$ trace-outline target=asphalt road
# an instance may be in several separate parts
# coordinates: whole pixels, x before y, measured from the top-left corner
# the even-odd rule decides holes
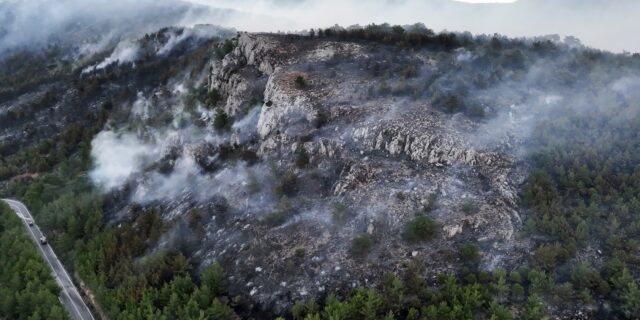
[[[18,201],[6,199],[1,199],[11,207],[22,220],[32,238],[42,255],[49,265],[52,270],[54,278],[61,288],[60,300],[68,311],[72,319],[81,320],[93,320],[94,318],[89,309],[82,299],[77,289],[66,271],[49,244],[42,245],[39,240],[43,235],[26,206]],[[33,226],[29,226],[27,220],[34,221]]]

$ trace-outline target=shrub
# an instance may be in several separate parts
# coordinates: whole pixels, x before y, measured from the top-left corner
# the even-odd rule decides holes
[[[521,318],[527,320],[539,319],[543,319],[544,314],[542,301],[537,294],[533,294],[528,297],[525,307],[524,312]]]
[[[244,149],[242,150],[241,150],[239,155],[241,159],[241,160],[245,161],[251,165],[255,164],[259,159],[259,158],[258,154],[254,151],[249,149]]]
[[[218,59],[221,59],[228,54],[234,49],[234,45],[232,41],[230,39],[226,39],[222,45],[217,47],[215,51],[215,54]]]
[[[479,247],[476,244],[472,243],[466,243],[459,248],[459,256],[464,263],[469,263],[474,264],[480,261]]]
[[[210,106],[215,106],[220,100],[222,98],[218,90],[214,89],[213,89],[209,91],[205,100],[205,103]]]
[[[325,111],[323,110],[318,110],[318,111],[312,121],[312,125],[316,128],[320,128],[327,123],[329,117]]]
[[[262,222],[271,227],[275,227],[283,224],[297,213],[294,210],[289,199],[284,195],[280,200],[276,209],[276,211],[266,214],[263,219]]]
[[[554,284],[552,278],[543,271],[539,269],[531,269],[528,273],[527,277],[529,282],[529,288],[530,292],[537,293],[544,293],[549,292],[552,288]]]
[[[305,304],[302,302],[296,302],[291,309],[292,318],[295,320],[303,320],[306,315],[306,311]]]
[[[194,112],[198,104],[199,103],[209,107],[214,105],[220,100],[221,96],[217,90],[215,89],[208,91],[206,86],[201,86],[196,88],[192,87],[189,88],[187,93],[183,98],[183,102],[185,106],[185,110],[189,112]]]
[[[474,273],[470,273],[465,276],[464,275],[464,279],[467,283],[472,284],[473,284],[477,282],[477,277]]]
[[[290,195],[296,192],[297,186],[297,176],[291,171],[287,171],[281,175],[275,189],[276,193],[280,195]]]
[[[574,289],[571,283],[566,282],[566,283],[559,284],[555,286],[553,292],[554,290],[555,295],[554,299],[558,300],[558,303],[562,304],[562,301],[567,301],[573,298],[574,290]]]
[[[373,245],[373,241],[370,236],[366,233],[362,233],[354,238],[351,245],[351,254],[356,257],[362,258],[368,255]]]
[[[294,252],[294,254],[296,257],[303,258],[305,256],[306,252],[305,248],[296,248]]]
[[[300,75],[295,78],[295,85],[298,89],[302,89],[306,87],[307,84],[305,78],[302,76]]]
[[[292,210],[283,209],[281,210],[275,211],[268,214],[264,216],[263,220],[263,223],[270,227],[275,227],[279,226],[283,224],[290,218],[295,214]]]
[[[477,213],[479,209],[477,205],[473,200],[468,199],[464,201],[464,202],[462,205],[462,210],[466,215]]]
[[[417,213],[415,217],[413,218],[406,224],[404,234],[405,238],[410,241],[425,241],[434,238],[437,233],[438,223],[430,217],[422,213]]]
[[[464,102],[463,98],[453,94],[449,94],[442,99],[441,105],[445,112],[450,113],[455,113],[463,111],[465,108]]]
[[[300,145],[299,145],[296,150],[296,158],[295,163],[298,168],[305,168],[309,163],[310,162],[309,155],[307,151],[304,146]]]
[[[513,317],[510,312],[508,308],[494,301],[490,303],[490,309],[491,315],[490,319],[501,320],[509,320],[513,319]]]
[[[426,204],[424,209],[428,212],[430,212],[436,210],[438,207],[438,193],[430,193],[427,199],[427,204]]]
[[[492,278],[492,276],[489,272],[485,271],[480,271],[478,274],[478,281],[485,284],[491,282]]]
[[[598,271],[586,263],[580,263],[576,266],[575,266],[571,273],[571,281],[574,286],[579,289],[586,288],[594,288],[598,286],[602,280]]]
[[[551,270],[555,268],[558,264],[564,262],[569,258],[569,254],[567,250],[558,244],[548,245],[543,244],[536,249],[533,254],[533,260],[535,264],[541,267],[546,270]]]
[[[520,272],[516,271],[512,271],[509,275],[509,280],[514,283],[521,283],[522,279]]]
[[[201,283],[209,288],[216,297],[225,293],[227,289],[227,277],[222,268],[218,263],[214,263],[203,270],[201,276]]]
[[[227,113],[222,110],[218,110],[214,118],[213,125],[216,130],[221,131],[230,129],[231,125],[231,120]]]
[[[331,212],[334,223],[335,222],[340,224],[344,224],[349,214],[349,209],[345,204],[341,203],[336,203],[334,206],[333,211]]]

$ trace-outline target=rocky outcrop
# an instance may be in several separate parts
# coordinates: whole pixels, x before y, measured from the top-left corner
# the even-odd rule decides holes
[[[240,33],[235,41],[235,46],[234,50],[220,61],[214,61],[211,72],[210,84],[214,88],[226,86],[230,86],[229,80],[233,74],[237,72],[246,65],[253,66],[260,72],[268,75],[272,74],[276,66],[281,63],[276,54],[275,49],[278,44],[268,41],[269,37],[262,37],[245,33]]]
[[[430,164],[447,165],[451,165],[457,163],[461,163],[473,165],[476,164],[478,155],[475,150],[463,148],[462,142],[454,137],[421,132],[415,129],[411,130],[405,127],[387,126],[376,125],[353,129],[353,139],[367,150],[370,151],[374,150],[385,151],[392,155],[408,155],[412,160],[419,161],[423,161]]]
[[[294,83],[295,73],[288,73],[281,69],[276,69],[269,79],[265,91],[265,99],[266,103],[262,110],[258,124],[258,132],[261,138],[265,138],[279,128],[291,131],[295,130],[294,126],[300,126],[300,130],[307,125],[311,123],[316,113],[312,107],[310,98],[301,91],[294,88]],[[290,133],[295,136],[295,131]]]
[[[286,58],[283,54],[291,55],[293,52],[286,50],[287,46],[283,46],[283,43],[277,41],[273,41],[269,35],[257,35],[246,33],[241,33],[238,38],[236,47],[234,50],[234,55],[242,58],[247,65],[255,66],[259,71],[268,75],[272,74],[277,66],[283,63]]]
[[[278,58],[277,43],[270,41],[268,36],[263,37],[246,33],[240,33],[235,41],[235,48],[220,61],[216,60],[212,63],[209,78],[209,90],[217,90],[225,97],[224,110],[233,116],[242,110],[252,99],[262,95],[267,77],[274,73],[275,69],[282,61]]]

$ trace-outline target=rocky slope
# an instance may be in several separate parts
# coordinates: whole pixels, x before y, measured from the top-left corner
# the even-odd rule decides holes
[[[110,115],[102,131],[92,141],[95,170],[89,174],[108,193],[107,218],[116,226],[133,222],[140,207],[157,209],[173,226],[149,251],[182,247],[200,267],[218,261],[230,275],[232,293],[246,295],[262,308],[281,313],[294,301],[358,286],[371,286],[386,272],[400,272],[413,262],[425,276],[458,268],[457,246],[468,241],[480,243],[482,267],[489,269],[510,265],[522,258],[527,245],[514,237],[522,222],[517,193],[528,169],[513,150],[519,145],[507,132],[498,139],[477,139],[494,135],[487,123],[460,113],[444,113],[426,92],[432,76],[454,70],[464,52],[451,52],[444,58],[439,50],[409,50],[372,42],[342,41],[286,35],[240,33],[232,39],[232,51],[220,53],[223,44],[197,40],[176,47],[168,56],[159,52],[188,31],[166,29],[137,43],[140,58],[130,63],[116,63],[99,70],[99,61],[75,75],[81,80],[76,83],[64,82],[49,122],[45,110],[35,112],[39,128],[32,133],[18,131],[21,122],[14,121],[2,131],[3,139],[19,146],[42,140],[72,123],[87,124],[104,109]],[[420,211],[437,221],[437,235],[430,241],[408,241],[405,235],[406,225]],[[42,88],[1,105],[4,115],[42,97],[48,88]],[[351,241],[364,233],[372,241],[363,253],[355,253]],[[105,166],[110,174],[121,174],[129,159],[140,167],[114,179],[99,172]],[[221,127],[217,123],[222,110],[234,123]]]
[[[151,305],[171,319],[181,310],[200,314],[195,302],[207,312],[228,308],[247,318],[293,315],[293,302],[315,300],[327,310],[337,307],[325,297],[363,299],[349,289],[375,287],[388,299],[390,286],[406,286],[407,300],[385,305],[400,317],[418,314],[436,319],[463,311],[456,307],[468,300],[464,313],[481,318],[498,314],[541,318],[542,311],[560,318],[632,318],[640,308],[637,280],[639,220],[637,143],[640,55],[613,54],[580,47],[573,41],[563,42],[557,37],[526,39],[433,32],[419,24],[408,26],[333,27],[308,35],[240,33],[211,26],[167,27],[138,39],[125,40],[103,52],[74,61],[30,55],[17,55],[0,66],[0,196],[25,200],[59,252],[67,252],[78,281],[86,282],[110,316],[126,317]],[[180,308],[166,306],[167,292],[177,285],[194,294]],[[196,298],[210,286],[218,288],[213,308],[210,297]],[[455,278],[464,289],[453,295],[445,289]],[[125,293],[134,277],[145,288]],[[196,291],[180,285],[184,280],[198,286]],[[468,292],[483,292],[484,303]],[[402,279],[390,284],[389,272]]]
[[[388,52],[374,45],[317,40],[293,40],[283,36],[241,33],[235,40],[235,49],[222,60],[212,63],[208,82],[210,90],[218,90],[224,97],[219,107],[231,115],[241,116],[253,96],[263,101],[255,127],[257,138],[245,146],[256,150],[263,162],[272,162],[279,172],[291,171],[298,178],[295,190],[275,198],[258,212],[244,209],[245,191],[225,195],[231,211],[243,213],[223,225],[209,226],[207,237],[214,247],[203,246],[201,252],[206,261],[222,261],[231,266],[234,284],[265,305],[320,295],[328,289],[334,290],[350,286],[365,286],[385,272],[402,269],[410,261],[415,261],[427,275],[451,268],[450,250],[464,240],[477,239],[481,243],[483,265],[491,269],[518,258],[514,233],[522,223],[517,204],[517,188],[524,178],[526,167],[516,165],[519,160],[499,150],[500,145],[473,146],[471,137],[482,133],[482,125],[461,115],[453,117],[432,107],[427,99],[378,95],[369,89],[380,87],[386,79],[372,77],[366,66],[388,62],[391,53],[409,61],[422,62],[423,72],[438,72],[429,53],[401,51]],[[431,242],[415,244],[405,241],[402,236],[405,225],[417,212],[427,210],[439,223],[440,235]],[[356,259],[349,253],[351,238],[367,232],[374,241],[373,250],[363,259]],[[286,205],[286,217],[274,224],[265,224],[265,214]],[[293,165],[302,147],[308,155],[310,163],[302,168]],[[341,209],[349,218],[342,222],[336,216]],[[305,85],[295,84],[298,76],[305,80]]]

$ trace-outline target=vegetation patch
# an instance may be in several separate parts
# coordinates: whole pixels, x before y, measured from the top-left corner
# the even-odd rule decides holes
[[[307,86],[307,82],[303,76],[300,75],[295,78],[294,83],[297,89],[303,89]]]
[[[410,220],[409,220],[405,226],[404,235],[405,239],[412,242],[418,242],[430,240],[434,238],[437,234],[439,226],[436,221],[432,218],[421,212],[419,212]]]
[[[366,233],[362,233],[354,238],[351,243],[351,247],[350,252],[354,257],[358,258],[362,258],[366,257],[369,253],[374,244],[374,242],[370,235]]]
[[[305,168],[309,165],[310,159],[309,154],[306,149],[301,143],[297,148],[295,154],[296,160],[295,158],[295,163],[298,168]]]
[[[225,131],[230,129],[232,124],[232,120],[229,116],[224,110],[219,109],[217,110],[213,120],[213,127],[218,131]]]

